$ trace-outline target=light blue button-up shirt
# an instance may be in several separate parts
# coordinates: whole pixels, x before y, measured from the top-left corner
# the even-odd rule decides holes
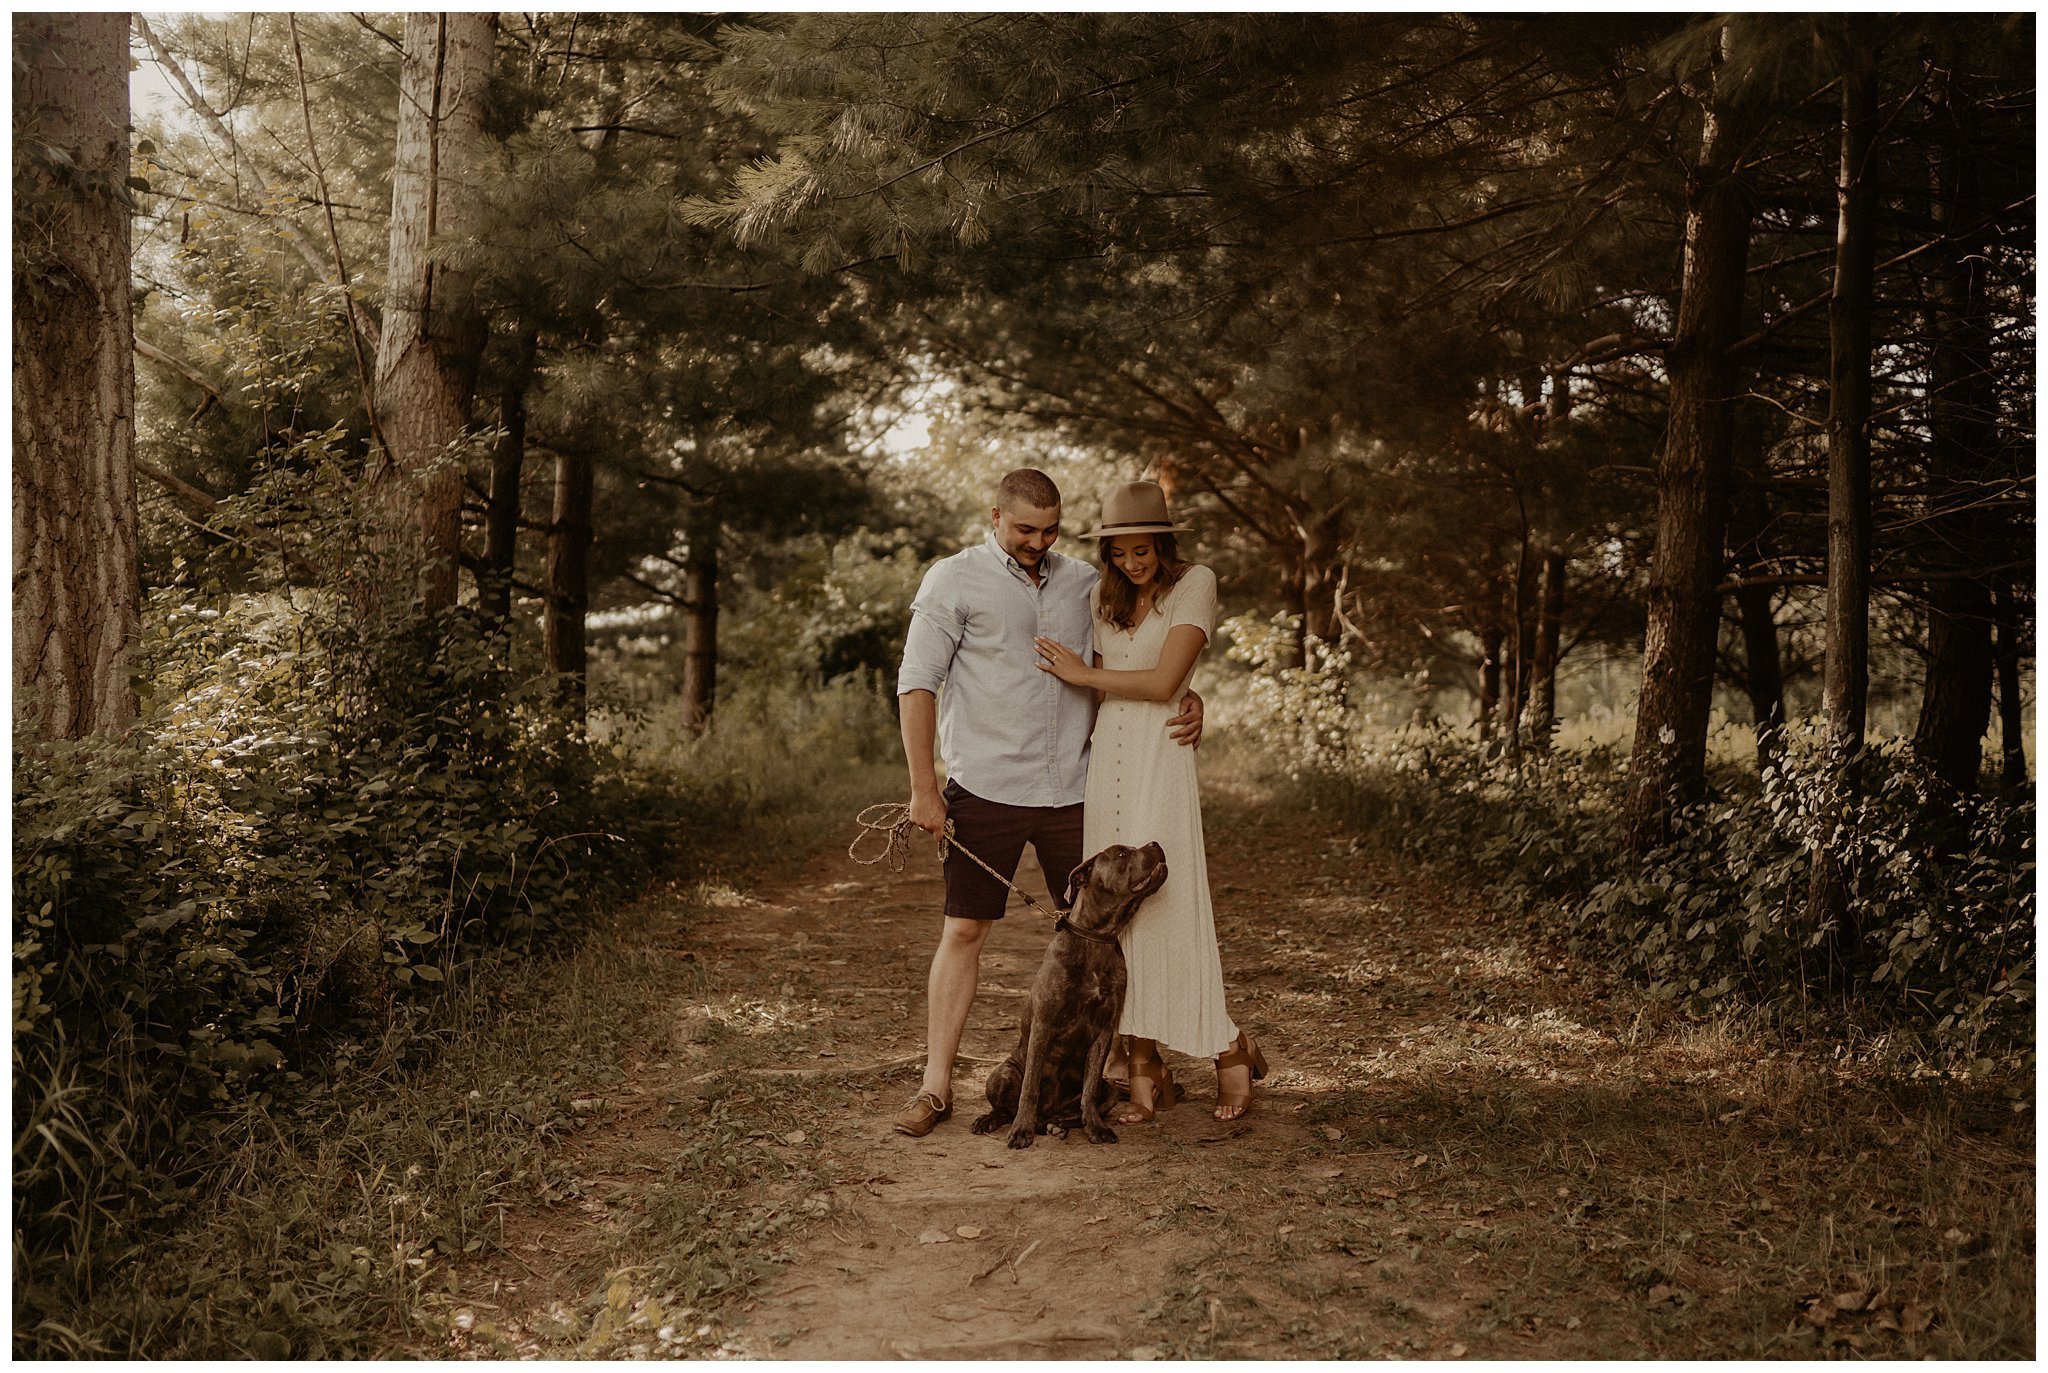
[[[1064,683],[1036,666],[1035,636],[1054,638],[1088,659],[1093,650],[1089,592],[1099,578],[1089,563],[1047,551],[1039,584],[1001,548],[992,530],[982,543],[940,560],[927,571],[915,598],[898,681],[898,694],[927,689],[940,697],[938,746],[952,780],[982,799],[1023,806],[1063,806],[1083,801],[1094,706],[1093,692]]]

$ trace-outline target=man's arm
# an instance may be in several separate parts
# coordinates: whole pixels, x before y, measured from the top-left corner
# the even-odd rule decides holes
[[[1172,738],[1181,745],[1198,748],[1203,733],[1204,715],[1204,703],[1198,694],[1190,690],[1181,698],[1180,713],[1170,718],[1167,723]]]
[[[899,695],[900,728],[911,782],[911,821],[919,827],[935,835],[943,832],[947,817],[947,810],[937,777],[935,745],[936,727],[936,696],[930,691],[912,690]]]

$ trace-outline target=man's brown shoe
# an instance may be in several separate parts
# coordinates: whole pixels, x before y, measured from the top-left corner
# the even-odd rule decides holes
[[[931,1132],[936,1125],[950,1118],[952,1114],[952,1104],[941,1100],[934,1092],[922,1091],[896,1117],[893,1127],[897,1132],[916,1137],[921,1137]]]

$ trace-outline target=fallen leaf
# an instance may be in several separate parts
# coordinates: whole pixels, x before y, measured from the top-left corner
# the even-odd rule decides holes
[[[917,1240],[922,1244],[938,1244],[950,1242],[952,1237],[941,1231],[931,1229],[920,1233]]]
[[[1802,1312],[1802,1318],[1809,1324],[1819,1327],[1825,1326],[1834,1318],[1835,1311],[1831,1303],[1814,1299]]]
[[[1275,1234],[1283,1236],[1292,1232],[1295,1227],[1291,1224],[1287,1224],[1279,1227]]]
[[[1413,1162],[1414,1166],[1420,1166],[1425,1165],[1430,1162],[1430,1155],[1426,1154],[1419,1154],[1414,1157]]]
[[[802,1144],[806,1139],[806,1133],[802,1130],[795,1130],[783,1136],[784,1142],[791,1145]]]
[[[1579,1329],[1582,1323],[1581,1318],[1575,1316],[1571,1316],[1566,1320],[1565,1325],[1568,1330],[1575,1330]]]
[[[1467,1346],[1462,1343],[1453,1343],[1446,1352],[1449,1358],[1463,1358],[1467,1352]]]
[[[1932,1312],[1916,1303],[1909,1303],[1902,1311],[1900,1317],[1901,1326],[1906,1333],[1921,1333],[1928,1329],[1932,1320]]]
[[[1126,1356],[1129,1360],[1143,1361],[1159,1360],[1163,1354],[1157,1347],[1149,1345],[1131,1347]]]
[[[1325,1180],[1334,1180],[1343,1176],[1344,1169],[1331,1167],[1320,1169],[1312,1170],[1312,1175]]]
[[[1397,1198],[1399,1194],[1396,1190],[1390,1188],[1380,1187],[1374,1189],[1375,1195],[1384,1199],[1392,1200]]]
[[[1320,1127],[1322,1135],[1328,1140],[1333,1141],[1342,1140],[1344,1131],[1334,1126],[1325,1125]]]
[[[1872,1294],[1867,1290],[1841,1292],[1834,1296],[1833,1303],[1838,1310],[1850,1312],[1862,1311],[1869,1305]]]
[[[982,1227],[971,1225],[956,1226],[955,1234],[964,1239],[972,1239],[979,1238],[983,1233]]]
[[[1959,1227],[1952,1227],[1944,1233],[1943,1239],[1952,1246],[1963,1247],[1971,1243],[1975,1236]]]

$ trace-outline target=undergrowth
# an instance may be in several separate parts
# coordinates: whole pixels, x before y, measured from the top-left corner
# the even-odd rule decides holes
[[[507,1215],[575,1198],[580,1183],[562,1164],[563,1143],[608,1121],[590,1102],[623,1076],[623,1054],[660,1034],[678,999],[704,991],[695,963],[677,963],[658,931],[685,924],[724,884],[675,880],[611,916],[599,901],[638,870],[581,862],[568,879],[591,897],[577,939],[530,946],[481,945],[450,963],[433,996],[397,1000],[391,1018],[331,1037],[265,1084],[213,1109],[177,1180],[126,1175],[109,1153],[103,1222],[88,1228],[91,1252],[26,1263],[18,1227],[16,1355],[83,1357],[377,1357],[455,1335],[459,1267],[502,1248]],[[665,1173],[641,1189],[642,1248],[664,1255],[658,1271],[588,1272],[584,1298],[563,1316],[562,1348],[587,1357],[711,1322],[773,1266],[777,1236],[791,1218],[764,1195],[787,1162],[758,1143],[767,1106],[714,1088],[703,1097],[679,1089],[663,1106],[680,1144]],[[822,779],[807,748],[822,738],[803,721],[871,717],[870,735],[889,724],[886,704],[851,692],[813,716],[792,695],[777,712],[734,710],[703,735],[662,736],[660,720],[639,726],[644,755],[625,754],[696,841],[679,860],[695,870],[726,860],[756,869],[808,855],[826,829],[837,829],[881,779],[859,766]],[[470,1322],[459,1338],[490,1351],[490,1330]]]
[[[1824,1036],[1871,1030],[1903,1032],[1954,1065],[2021,1053],[2032,1040],[2035,978],[2033,796],[1963,796],[1925,773],[1903,739],[1877,740],[1864,752],[1861,793],[1846,814],[1831,809],[1817,739],[1792,730],[1779,768],[1763,779],[1745,768],[1717,767],[1709,797],[1677,815],[1670,844],[1644,856],[1630,853],[1624,826],[1626,760],[1603,748],[1530,751],[1515,759],[1486,756],[1468,735],[1441,727],[1370,733],[1344,711],[1327,679],[1343,675],[1340,660],[1289,669],[1253,635],[1242,655],[1255,669],[1232,760],[1281,784],[1308,805],[1342,815],[1361,841],[1411,860],[1479,874],[1500,897],[1553,932],[1615,957],[1653,993],[1698,1011],[1737,1003]],[[1807,913],[1811,856],[1824,845],[1838,853],[1854,876],[1847,920],[1818,922]]]

